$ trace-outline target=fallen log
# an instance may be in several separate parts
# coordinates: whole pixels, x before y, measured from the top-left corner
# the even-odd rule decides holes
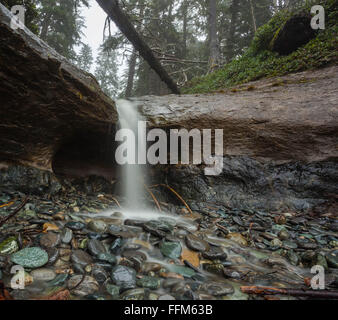
[[[285,289],[269,287],[251,286],[242,286],[241,289],[242,292],[247,294],[266,295],[281,295],[296,296],[314,298],[337,299],[338,299],[338,292],[334,291],[320,290],[317,291],[313,290],[291,289]]]

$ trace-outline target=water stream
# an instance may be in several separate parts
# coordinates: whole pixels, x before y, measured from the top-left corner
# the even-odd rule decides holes
[[[144,195],[144,171],[142,165],[138,165],[139,161],[139,155],[145,148],[146,132],[138,129],[138,124],[141,119],[141,117],[133,103],[129,101],[120,99],[116,101],[117,108],[119,116],[119,121],[120,129],[127,130],[134,135],[135,139],[132,139],[130,135],[124,142],[129,154],[125,155],[131,161],[123,166],[123,171],[122,180],[124,184],[123,187],[123,193],[127,200],[128,209],[135,210],[140,208],[140,202]]]

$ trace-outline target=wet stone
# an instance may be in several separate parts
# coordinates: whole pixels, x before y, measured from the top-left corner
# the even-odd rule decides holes
[[[73,294],[82,297],[92,294],[93,294],[99,290],[99,286],[98,282],[92,277],[90,276],[86,276],[85,275],[84,280],[82,275],[77,275],[73,276],[68,280],[67,285],[68,289],[70,289]]]
[[[123,248],[124,251],[133,250],[131,251],[139,250],[141,247],[141,245],[132,243],[128,244],[126,244]]]
[[[210,247],[208,243],[206,241],[202,240],[197,237],[193,235],[189,235],[185,237],[186,243],[186,244],[189,249],[200,252],[209,251]]]
[[[104,253],[102,252],[98,254],[96,258],[101,261],[107,262],[112,265],[116,265],[117,264],[117,260],[116,256],[112,255],[108,253]]]
[[[70,229],[74,231],[80,231],[86,227],[86,224],[85,224],[81,222],[68,222],[65,226]]]
[[[124,251],[122,254],[123,257],[128,259],[133,258],[138,258],[142,261],[146,261],[147,259],[147,258],[146,254],[140,251],[135,251],[127,250],[129,251]]]
[[[148,274],[150,272],[155,272],[159,271],[159,270],[164,267],[162,265],[158,263],[148,262],[149,263],[144,263],[142,266],[142,272],[146,274]]]
[[[323,255],[319,253],[317,255],[317,260],[316,265],[320,265],[321,266],[326,270],[328,270],[328,266],[327,261],[324,255]]]
[[[234,289],[232,285],[227,283],[217,282],[209,282],[211,283],[207,283],[202,286],[202,290],[206,292],[208,294],[214,296],[222,296],[232,294],[234,293]]]
[[[125,300],[129,301],[140,300],[144,300],[145,298],[145,290],[142,288],[136,288],[138,289],[133,289],[125,291],[121,296],[122,299]]]
[[[332,240],[334,241],[330,241],[329,244],[332,248],[337,248],[338,246],[338,241],[336,240]]]
[[[304,240],[298,240],[297,242],[299,247],[306,250],[314,250],[318,247],[316,243],[314,242],[312,242]]]
[[[166,294],[161,296],[157,299],[160,300],[167,301],[176,300],[174,297],[168,294]]]
[[[160,288],[161,282],[161,280],[160,279],[155,277],[146,276],[139,279],[137,280],[137,284],[139,287],[153,289],[151,290],[155,290],[159,288]]]
[[[19,246],[17,241],[15,237],[11,237],[5,240],[0,243],[0,254],[10,255],[18,251],[19,250]]]
[[[94,232],[98,233],[102,233],[106,232],[107,228],[107,224],[103,221],[99,220],[93,220],[88,223],[88,229]]]
[[[178,259],[181,255],[182,251],[182,247],[180,243],[178,242],[163,242],[160,247],[161,253],[166,257],[173,259]]]
[[[71,259],[73,263],[78,264],[83,267],[87,266],[89,264],[93,263],[93,259],[92,258],[89,254],[82,250],[74,250],[71,255]]]
[[[36,269],[31,272],[30,275],[33,277],[34,281],[50,281],[54,279],[55,279],[56,275],[54,271],[50,269],[46,268],[42,268],[40,269]]]
[[[304,265],[310,267],[312,267],[316,262],[316,252],[312,251],[306,251],[301,255],[301,259]]]
[[[61,241],[61,237],[60,234],[52,232],[48,232],[48,233],[41,236],[40,240],[40,244],[42,247],[49,248],[55,247],[59,245]]]
[[[227,259],[227,255],[221,248],[217,247],[210,247],[212,248],[208,251],[203,252],[202,255],[205,259],[212,260],[225,260]]]
[[[60,274],[58,275],[52,280],[48,282],[48,285],[51,287],[55,287],[60,286],[64,284],[68,278],[68,274]]]
[[[88,249],[90,253],[94,256],[96,256],[101,253],[106,253],[106,249],[105,246],[98,240],[92,239],[88,241]]]
[[[327,254],[326,253],[326,258],[328,265],[332,268],[338,268],[338,250],[334,250],[332,251]]]
[[[284,230],[281,230],[278,234],[279,239],[283,241],[286,240],[287,240],[291,237],[290,236],[289,232],[283,229]]]
[[[279,248],[283,246],[283,242],[280,240],[276,238],[277,239],[272,240],[271,242],[271,246],[274,247]]]
[[[151,232],[148,230],[160,230],[166,233],[168,233],[172,232],[174,227],[172,223],[168,223],[167,221],[153,220],[150,221],[144,224],[144,227],[146,231]]]
[[[175,265],[171,264],[173,265],[168,265],[167,268],[170,272],[179,274],[183,276],[183,277],[190,278],[196,275],[196,272],[192,269],[188,267],[177,265]]]
[[[334,232],[338,232],[338,222],[337,222],[330,224],[329,229]]]
[[[69,244],[71,241],[73,237],[73,233],[71,229],[67,228],[65,228],[64,230],[63,228],[61,235],[61,239],[62,243],[67,244]]]
[[[48,262],[48,255],[46,251],[38,247],[32,247],[30,248],[26,248],[19,251],[13,254],[12,253],[11,260],[12,262],[23,267],[33,269],[38,268],[44,265]]]
[[[248,246],[248,242],[247,241],[241,234],[237,233],[231,233],[226,237],[229,239],[242,246],[248,247],[246,246]]]
[[[289,240],[285,240],[284,242],[283,240],[283,247],[287,249],[297,249],[298,247],[297,243]]]
[[[99,266],[109,273],[109,275],[114,265],[107,262],[99,261],[98,261],[94,264],[98,266]]]
[[[101,284],[105,282],[109,277],[108,273],[105,270],[105,269],[98,265],[94,265],[92,271],[92,275],[97,281],[97,282]]]
[[[299,256],[292,250],[289,250],[287,254],[287,257],[291,264],[297,266],[299,264],[300,260]]]
[[[111,253],[116,254],[120,253],[121,249],[123,245],[123,240],[120,238],[116,238],[118,239],[114,240],[110,248]]]
[[[123,290],[125,290],[132,289],[136,287],[136,272],[134,269],[124,266],[119,265],[115,267],[114,267],[112,271],[111,277],[114,284],[118,286]]]
[[[108,294],[112,296],[112,298],[117,299],[119,298],[120,288],[118,286],[110,284],[106,284],[106,290]]]

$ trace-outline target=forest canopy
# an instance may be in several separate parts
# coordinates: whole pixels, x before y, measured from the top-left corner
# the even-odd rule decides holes
[[[119,6],[173,81],[186,93],[207,92],[220,89],[266,76],[281,75],[286,73],[324,65],[336,59],[335,49],[336,43],[334,35],[337,31],[337,0],[318,1],[295,0],[291,1],[275,0],[126,0],[118,2]],[[151,94],[162,95],[170,92],[166,86],[121,31],[112,27],[113,22],[108,16],[106,21],[101,21],[102,31],[97,37],[104,35],[101,47],[95,58],[91,48],[83,38],[85,23],[83,11],[96,4],[95,0],[0,0],[4,4],[9,8],[16,4],[24,4],[26,8],[26,25],[51,46],[83,70],[94,73],[104,91],[110,96],[117,97],[143,96]],[[277,31],[290,16],[305,10],[310,11],[311,5],[322,3],[330,14],[328,18],[328,27],[305,47],[286,57],[273,52],[263,45],[267,40],[271,41]]]

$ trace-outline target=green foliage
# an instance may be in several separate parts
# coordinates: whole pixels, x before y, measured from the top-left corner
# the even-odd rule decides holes
[[[278,34],[278,32],[286,21],[289,19],[292,14],[285,10],[284,10],[277,13],[269,22],[258,29],[256,34],[253,40],[250,48],[251,48],[253,54],[256,54],[265,50],[269,50],[271,42],[276,34]]]
[[[119,85],[117,77],[116,53],[117,52],[111,51],[113,52],[108,52],[101,46],[99,53],[97,57],[96,62],[95,76],[105,94],[112,98],[117,97],[119,89]]]
[[[76,60],[76,54],[74,50],[74,47],[81,44],[82,30],[84,26],[83,18],[81,17],[79,9],[84,6],[88,8],[88,1],[84,0],[58,0],[54,1],[46,0],[35,0],[38,4],[39,16],[39,21],[38,25],[40,29],[40,38],[45,41],[59,53],[68,59],[75,62]]]
[[[83,44],[81,48],[79,55],[78,53],[76,64],[79,68],[88,72],[90,72],[93,62],[93,57],[92,50],[90,46],[86,44]]]
[[[338,0],[329,0],[324,3],[327,15],[326,29],[319,31],[317,37],[301,48],[287,56],[281,56],[276,53],[269,51],[270,44],[274,36],[285,22],[290,16],[289,12],[283,11],[277,14],[265,25],[259,29],[250,47],[245,54],[226,65],[221,69],[216,72],[203,77],[193,79],[182,91],[186,93],[206,93],[260,79],[264,77],[282,76],[290,73],[323,67],[332,63],[337,63],[337,36],[338,32],[337,17],[338,10],[337,6]],[[311,2],[307,2],[305,6],[301,10],[310,10],[311,6]]]

